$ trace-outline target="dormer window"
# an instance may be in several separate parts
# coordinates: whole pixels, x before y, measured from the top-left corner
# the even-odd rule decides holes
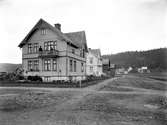
[[[41,35],[46,35],[46,29],[44,28],[42,29],[41,30]]]

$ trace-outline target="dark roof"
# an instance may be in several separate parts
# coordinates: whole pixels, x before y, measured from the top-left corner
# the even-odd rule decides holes
[[[101,52],[100,49],[89,49],[90,52],[96,56],[99,56],[97,55],[101,56]]]
[[[66,36],[74,42],[74,44],[78,45],[80,48],[84,48],[88,53],[88,50],[86,38],[85,31],[78,31],[80,32],[75,32],[65,33]]]
[[[40,19],[37,23],[31,30],[27,35],[22,41],[19,45],[20,49],[21,48],[27,43],[29,39],[34,33],[35,32],[39,29],[44,28],[48,28],[53,31],[59,36],[58,39],[65,41],[77,47],[79,47],[79,46],[64,34],[58,29],[55,27],[51,25],[42,19]]]

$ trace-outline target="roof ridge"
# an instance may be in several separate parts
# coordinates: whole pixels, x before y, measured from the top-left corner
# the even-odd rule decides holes
[[[84,44],[84,46],[86,49],[87,51],[86,35],[84,30],[74,32],[64,33],[62,32],[54,26],[50,24],[46,21],[44,19],[40,18],[38,21],[29,32],[21,42],[19,45],[20,49],[21,48],[27,43],[29,39],[34,33],[35,32],[37,32],[35,31],[41,28],[41,27],[48,28],[54,32],[58,35],[60,39],[66,41],[67,43],[71,43],[73,45],[77,47],[81,47],[82,46],[78,44]]]
[[[84,32],[85,34],[85,31],[83,30],[79,31],[76,31],[64,33],[64,34],[75,33],[79,33]]]
[[[29,32],[19,45],[19,47],[22,47],[26,42],[31,34],[38,28],[39,28],[42,23],[43,23],[49,28],[55,32],[57,32],[58,35],[67,42],[69,42],[75,45],[65,34],[55,27],[54,26],[50,24],[46,21],[44,19],[40,18],[36,24],[34,26]]]

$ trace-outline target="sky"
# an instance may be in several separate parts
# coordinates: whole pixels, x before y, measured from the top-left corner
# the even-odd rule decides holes
[[[41,17],[49,23],[53,25],[56,23],[60,23],[62,28],[61,28],[64,33],[84,30],[86,32],[86,36],[88,47],[93,49],[100,48],[102,54],[113,54],[126,51],[141,51],[150,49],[167,47],[167,0],[0,0],[0,63],[21,63],[22,59],[22,55],[21,50],[18,45],[37,22]]]

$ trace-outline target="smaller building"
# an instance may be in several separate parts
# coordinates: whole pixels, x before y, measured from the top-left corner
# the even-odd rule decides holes
[[[90,49],[90,47],[87,54],[86,67],[86,75],[101,76],[103,74],[102,69],[102,62],[101,53],[100,49]]]
[[[131,72],[133,69],[131,66],[126,70],[129,72]]]
[[[109,76],[115,76],[115,71],[116,65],[115,64],[111,64],[110,60],[108,58],[104,58],[102,59],[103,69],[103,73]]]
[[[118,75],[121,74],[119,75],[126,74],[127,74],[127,72],[124,67],[120,67],[122,68],[117,68],[116,70],[116,74]]]
[[[148,67],[144,66],[140,68],[138,68],[138,72],[141,73],[150,73],[150,69],[149,71]]]

